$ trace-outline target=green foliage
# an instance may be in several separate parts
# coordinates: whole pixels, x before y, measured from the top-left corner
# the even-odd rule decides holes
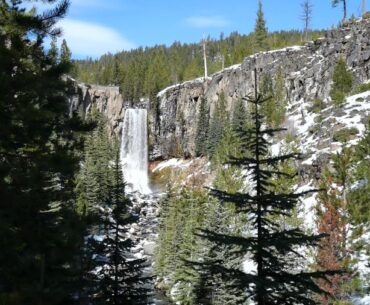
[[[194,232],[197,228],[202,227],[206,216],[203,212],[207,203],[207,194],[202,190],[184,188],[180,191],[169,187],[166,197],[162,200],[161,205],[159,240],[155,253],[155,274],[162,280],[167,279],[164,289],[170,290],[172,287],[176,287],[176,292],[175,299],[183,304],[191,304],[196,305],[196,287],[200,280],[200,275],[190,267],[186,260],[199,259],[202,255],[203,248],[200,243]]]
[[[344,128],[339,130],[334,133],[333,137],[333,141],[344,143],[347,142],[352,138],[350,137],[356,136],[359,132],[359,131],[356,127],[353,127],[349,128]]]
[[[368,177],[368,161],[361,152],[365,145],[365,157],[369,155],[366,151],[369,150],[367,135],[366,134],[359,144],[355,149],[351,148],[343,148],[341,152],[332,156],[332,167],[324,173],[323,183],[320,187],[326,191],[320,193],[319,199],[320,204],[324,204],[324,209],[318,214],[321,219],[321,229],[330,234],[330,238],[324,242],[324,252],[320,261],[327,264],[331,264],[332,268],[341,268],[347,272],[342,275],[332,278],[332,284],[323,284],[332,289],[333,295],[336,301],[344,301],[343,296],[352,295],[361,291],[363,287],[368,285],[370,279],[366,278],[366,274],[360,276],[356,271],[356,264],[359,256],[369,256],[369,250],[368,242],[363,236],[367,234],[368,230],[369,213],[365,206],[368,201],[369,190]]]
[[[333,75],[333,84],[330,93],[331,98],[335,106],[339,106],[343,103],[346,95],[351,92],[353,81],[353,77],[352,72],[348,71],[346,63],[344,59],[340,58],[337,63],[334,70]]]
[[[283,75],[280,66],[277,70],[274,81],[269,74],[264,74],[261,81],[260,88],[261,93],[267,96],[272,97],[262,106],[261,111],[266,118],[268,125],[273,127],[277,127],[281,126],[285,119],[287,99],[286,98],[286,92]]]
[[[74,265],[81,239],[80,222],[75,212],[74,178],[79,166],[79,156],[82,142],[78,134],[85,128],[77,117],[68,115],[67,85],[62,79],[63,75],[69,73],[67,65],[56,63],[54,54],[45,54],[43,44],[45,37],[55,38],[60,32],[55,28],[55,23],[64,16],[69,6],[69,1],[60,1],[57,5],[41,14],[34,10],[23,9],[26,1],[1,1],[0,6],[0,137],[0,267],[0,303],[10,305],[69,304],[74,291],[75,277]]]
[[[241,145],[240,140],[236,132],[231,128],[230,124],[226,124],[223,136],[218,144],[214,154],[212,158],[212,163],[213,171],[215,174],[215,179],[213,183],[216,188],[223,190],[227,190],[231,192],[237,192],[241,190],[243,186],[242,178],[241,180],[240,176],[241,174],[237,167],[224,164],[228,159],[230,155],[235,156],[240,156],[241,152]]]
[[[355,165],[354,174],[354,179],[355,183],[349,194],[349,203],[348,210],[350,215],[351,223],[356,226],[353,236],[354,240],[356,240],[356,244],[354,248],[358,251],[365,251],[370,258],[370,250],[368,242],[361,237],[369,231],[368,224],[370,220],[370,212],[368,206],[370,191],[370,121],[368,122],[365,134],[355,149],[354,160]],[[370,279],[368,279],[369,284]]]
[[[351,93],[353,94],[353,95],[362,93],[368,91],[370,91],[370,83],[364,83],[366,84],[362,84],[354,88]]]
[[[48,52],[48,55],[52,62],[55,64],[58,62],[59,51],[57,46],[57,42],[56,38],[53,38],[50,44],[50,48]]]
[[[249,180],[253,182],[253,189],[249,192],[242,191],[236,193],[215,189],[211,193],[222,203],[232,203],[235,208],[235,212],[242,219],[248,219],[252,229],[246,234],[244,230],[238,234],[230,234],[227,229],[220,230],[202,230],[201,236],[216,247],[223,247],[227,253],[225,258],[243,258],[247,255],[256,267],[256,271],[240,272],[240,263],[233,266],[227,265],[216,257],[211,258],[204,262],[198,262],[194,263],[211,282],[215,279],[222,279],[229,295],[238,292],[234,296],[240,297],[238,304],[251,300],[260,305],[265,304],[284,304],[288,299],[290,304],[313,304],[309,291],[317,293],[323,292],[312,278],[324,278],[331,272],[294,272],[299,256],[294,250],[301,246],[314,246],[322,238],[318,236],[308,236],[300,229],[296,227],[290,228],[285,227],[281,228],[273,219],[280,217],[291,216],[298,203],[299,194],[294,194],[290,192],[280,192],[271,184],[272,179],[282,177],[290,177],[278,167],[286,161],[297,159],[300,154],[290,153],[273,157],[268,156],[270,143],[266,136],[272,137],[279,129],[263,128],[263,117],[260,113],[260,107],[267,100],[257,93],[255,98],[246,98],[253,106],[252,116],[254,123],[252,128],[240,134],[242,151],[250,154],[244,154],[240,157],[230,156],[228,163],[236,166],[243,170],[248,171]]]
[[[312,106],[309,109],[309,111],[314,112],[314,113],[318,114],[323,110],[325,109],[325,104],[322,99],[316,99],[312,102]]]
[[[225,97],[223,92],[221,92],[217,102],[212,116],[210,120],[209,132],[208,133],[207,144],[208,142],[207,149],[208,155],[212,157],[219,142],[223,135],[225,125],[228,120],[227,114],[226,112]]]
[[[267,39],[268,35],[268,31],[266,26],[266,22],[264,18],[264,12],[263,14],[262,4],[261,0],[259,0],[258,5],[257,17],[255,26],[254,31],[255,42],[256,44],[257,50],[265,50],[268,48]]]
[[[96,263],[94,277],[96,284],[92,297],[93,304],[122,305],[145,305],[149,304],[148,297],[148,290],[145,286],[151,279],[142,275],[145,267],[145,259],[135,259],[130,252],[131,248],[135,245],[133,241],[126,237],[129,227],[133,223],[137,221],[137,217],[130,214],[129,209],[133,203],[125,196],[125,184],[122,177],[122,169],[120,163],[119,150],[115,148],[115,156],[112,168],[111,184],[109,187],[109,200],[101,204],[100,210],[100,220],[104,227],[102,240],[89,240],[95,247]]]
[[[204,71],[202,47],[199,43],[183,44],[175,41],[171,46],[158,45],[153,47],[139,48],[129,51],[120,52],[114,55],[110,54],[103,55],[100,59],[96,60],[89,59],[76,61],[75,66],[76,79],[86,83],[106,85],[115,84],[120,86],[120,90],[125,100],[137,102],[144,97],[148,97],[154,104],[156,95],[159,91],[170,85],[203,76]],[[233,31],[227,38],[222,33],[219,39],[210,39],[207,44],[209,75],[222,69],[223,65],[227,67],[241,62],[246,57],[255,53],[255,34],[243,35]],[[300,31],[282,31],[267,33],[265,49],[277,49],[302,43]],[[323,32],[317,31],[311,33],[313,39],[322,36]]]
[[[238,133],[244,130],[248,127],[248,123],[250,123],[250,119],[247,112],[246,108],[242,99],[238,99],[235,104],[232,114],[231,125],[233,131]]]
[[[207,105],[207,101],[203,98],[201,98],[199,112],[199,119],[197,123],[197,128],[195,142],[195,146],[196,154],[200,156],[206,156],[208,151],[208,147],[209,127],[209,110]]]
[[[271,182],[271,191],[284,194],[290,193],[294,191],[294,187],[299,184],[299,177],[297,173],[297,167],[294,159],[290,159],[281,162],[278,166],[278,171],[285,173],[285,175],[278,176],[272,177]],[[293,208],[289,216],[284,215],[276,217],[275,216],[271,217],[271,220],[278,224],[282,228],[294,228],[303,226],[303,219],[299,215],[300,210],[300,206],[297,206]],[[280,148],[279,155],[286,155],[290,153],[299,153],[298,144],[290,137],[292,136],[288,134],[285,138],[285,144]]]
[[[106,121],[100,113],[93,109],[91,116],[92,116],[91,120],[96,123],[97,126],[93,132],[87,136],[85,144],[85,155],[79,175],[77,177],[77,187],[76,189],[78,197],[77,206],[77,210],[81,216],[86,217],[92,221],[98,211],[100,206],[108,202],[112,175],[110,163],[114,160],[113,149],[114,144],[109,137],[107,127]]]
[[[72,54],[69,48],[65,39],[63,39],[61,46],[60,55],[60,59],[62,63],[71,63],[71,56]]]

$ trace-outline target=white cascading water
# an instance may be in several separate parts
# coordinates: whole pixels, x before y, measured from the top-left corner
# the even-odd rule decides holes
[[[121,159],[124,177],[128,187],[143,194],[147,194],[152,193],[149,186],[148,169],[148,149],[147,116],[147,109],[127,109],[125,113],[122,132],[120,157]]]

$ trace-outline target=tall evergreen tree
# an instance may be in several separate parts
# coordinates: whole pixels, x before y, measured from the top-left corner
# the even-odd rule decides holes
[[[217,146],[223,135],[224,129],[225,124],[227,123],[228,119],[226,111],[226,104],[224,92],[221,92],[214,110],[213,115],[210,120],[210,122],[207,140],[207,151],[209,156],[213,155],[215,151]]]
[[[94,108],[88,119],[95,123],[96,127],[91,134],[87,136],[85,143],[85,149],[84,158],[79,175],[77,177],[78,184],[77,189],[78,198],[77,207],[79,213],[85,217],[86,217],[88,222],[94,222],[94,216],[96,216],[100,207],[108,202],[109,196],[110,186],[112,182],[112,170],[110,164],[114,160],[113,145],[114,144],[109,137],[106,121],[102,114],[95,109]]]
[[[199,118],[197,124],[196,134],[195,141],[195,146],[196,154],[200,156],[206,156],[207,154],[207,143],[209,131],[209,109],[207,105],[207,101],[203,98],[201,98],[199,112]]]
[[[61,45],[60,55],[60,59],[62,63],[69,63],[71,62],[71,58],[72,54],[67,44],[67,42],[64,38]]]
[[[347,94],[351,91],[353,82],[353,76],[351,72],[347,69],[347,65],[345,60],[341,57],[338,61],[335,67],[333,74],[333,84],[330,93],[331,98],[333,102],[336,106],[340,106],[344,101]]]
[[[129,238],[127,238],[128,226],[137,221],[137,216],[130,214],[129,208],[132,204],[125,194],[125,184],[123,180],[118,149],[114,161],[112,183],[110,190],[109,201],[101,207],[101,219],[104,224],[104,238],[100,241],[96,241],[97,264],[98,268],[93,272],[96,272],[96,291],[93,298],[93,304],[132,305],[144,305],[149,304],[149,288],[146,286],[151,279],[143,275],[145,264],[145,259],[135,259],[129,251],[134,245],[133,241]]]
[[[246,108],[242,99],[238,99],[235,104],[233,111],[231,123],[233,131],[236,132],[242,132],[240,131],[247,129],[248,117]]]
[[[261,108],[261,112],[266,118],[266,122],[269,126],[276,127],[281,126],[284,121],[285,117],[286,109],[286,91],[283,77],[281,67],[278,67],[274,79],[268,74],[264,74],[261,81],[260,86],[262,95],[271,97],[267,102],[263,104]]]
[[[48,55],[54,64],[56,64],[58,60],[59,52],[57,45],[57,41],[55,37],[54,37],[51,42],[50,44],[50,48],[48,52]]]
[[[266,50],[268,46],[267,42],[268,32],[265,19],[264,20],[264,15],[262,5],[262,1],[260,0],[258,2],[258,6],[257,17],[254,32],[255,41],[256,45],[258,51],[262,50]]]
[[[345,239],[347,238],[346,229],[347,224],[344,215],[344,211],[341,207],[340,200],[337,195],[337,190],[331,189],[332,177],[328,174],[322,184],[324,191],[320,193],[319,199],[320,203],[319,211],[318,232],[327,234],[326,238],[322,240],[317,255],[316,261],[319,270],[341,270],[348,269],[348,250],[343,246],[346,244]],[[325,295],[321,297],[321,303],[325,305],[332,304],[337,300],[337,301],[342,299],[344,295],[343,287],[344,283],[348,282],[350,278],[350,274],[341,274],[339,273],[328,278],[328,280],[320,280],[319,284],[321,288],[329,293],[331,295]]]
[[[80,236],[74,229],[79,221],[75,213],[74,177],[79,165],[78,152],[82,143],[74,132],[81,130],[82,125],[76,116],[70,117],[68,103],[66,96],[66,84],[62,79],[63,73],[68,73],[67,66],[58,64],[44,52],[43,42],[46,37],[56,37],[60,32],[54,25],[64,16],[69,6],[69,1],[60,1],[53,9],[40,13],[24,9],[24,1],[1,1],[0,6],[0,175],[0,302],[9,305],[28,304],[33,305],[52,304],[66,304],[71,300],[73,289],[73,272],[71,268],[76,252],[77,240]]]
[[[308,236],[300,228],[282,228],[272,221],[272,216],[289,216],[297,203],[299,197],[305,194],[277,193],[271,189],[271,177],[276,176],[283,176],[287,175],[277,169],[278,164],[286,160],[300,156],[294,153],[273,157],[268,157],[268,148],[270,144],[265,136],[272,136],[282,129],[263,129],[263,117],[260,113],[260,107],[267,100],[256,92],[255,97],[246,97],[247,101],[252,104],[253,108],[252,116],[254,121],[254,127],[241,135],[243,150],[252,152],[252,156],[231,157],[229,163],[250,171],[250,179],[255,187],[252,193],[233,193],[217,190],[212,190],[212,194],[222,202],[230,202],[235,204],[236,213],[243,215],[248,219],[255,230],[248,236],[238,236],[215,232],[211,230],[203,230],[200,235],[218,245],[234,246],[240,249],[233,255],[241,257],[248,255],[255,265],[256,271],[243,272],[240,267],[228,267],[215,260],[210,262],[194,264],[207,270],[209,274],[219,275],[226,280],[233,280],[231,287],[242,291],[244,300],[250,299],[259,305],[274,304],[316,304],[310,293],[324,293],[314,280],[323,278],[333,273],[324,271],[312,272],[306,271],[303,266],[297,265],[297,259],[302,256],[296,251],[300,247],[308,247],[317,245],[322,236]]]

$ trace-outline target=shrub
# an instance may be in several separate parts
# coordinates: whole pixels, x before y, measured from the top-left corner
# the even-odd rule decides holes
[[[362,92],[370,91],[370,83],[365,83],[363,84],[362,84],[353,89],[352,93],[355,94],[364,93]]]
[[[315,99],[312,103],[312,105],[309,109],[310,112],[319,113],[324,109],[325,109],[325,104],[322,99]]]
[[[345,60],[342,58],[340,58],[335,67],[333,74],[333,85],[331,90],[330,95],[335,106],[339,106],[343,103],[346,95],[351,91],[353,82],[353,76],[351,72],[347,68]]]
[[[340,142],[344,143],[350,140],[351,136],[357,135],[359,132],[359,130],[355,127],[350,127],[352,128],[347,128],[341,129],[335,132],[333,136],[333,140],[336,142]]]

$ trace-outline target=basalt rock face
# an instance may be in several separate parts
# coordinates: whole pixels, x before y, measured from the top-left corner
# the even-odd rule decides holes
[[[167,159],[171,157],[195,157],[195,138],[201,98],[205,98],[210,107],[211,117],[221,92],[225,94],[227,111],[231,111],[236,101],[241,98],[254,92],[254,79],[253,70],[257,69],[259,77],[268,74],[273,80],[278,68],[284,78],[288,105],[299,105],[299,107],[308,107],[316,99],[328,99],[330,90],[333,71],[337,61],[341,56],[345,59],[355,78],[355,85],[367,81],[370,77],[370,20],[364,20],[336,29],[328,31],[323,38],[299,47],[290,47],[276,51],[262,52],[246,58],[242,63],[219,72],[206,79],[199,79],[172,86],[159,93],[157,103],[152,103],[150,131],[151,159]]]
[[[149,109],[149,154],[151,160],[161,160],[173,157],[195,157],[195,140],[199,115],[200,103],[203,98],[207,101],[212,116],[214,110],[221,93],[225,95],[227,111],[231,113],[236,101],[241,98],[254,92],[254,79],[253,70],[257,69],[259,78],[269,74],[273,80],[276,73],[279,69],[284,80],[289,109],[291,113],[295,110],[302,112],[311,105],[315,99],[327,100],[331,88],[333,71],[336,63],[341,56],[345,59],[355,78],[355,86],[370,79],[370,19],[359,21],[327,32],[325,37],[298,47],[289,47],[284,49],[259,53],[246,58],[242,63],[225,69],[206,79],[202,78],[169,87],[159,93],[156,101],[144,101],[140,104],[135,103],[135,107]],[[125,101],[119,92],[118,87],[108,87],[80,84],[72,79],[68,79],[70,90],[69,94],[70,98],[71,111],[78,111],[83,117],[91,110],[93,105],[106,116],[111,132],[119,137],[126,108],[132,107],[132,103]],[[293,109],[299,107],[303,109]]]
[[[119,134],[124,115],[124,109],[130,105],[124,102],[118,87],[90,85],[79,83],[71,78],[67,79],[69,91],[68,93],[70,106],[70,112],[76,111],[81,117],[85,118],[94,106],[99,111],[104,114],[107,119],[112,134]]]

